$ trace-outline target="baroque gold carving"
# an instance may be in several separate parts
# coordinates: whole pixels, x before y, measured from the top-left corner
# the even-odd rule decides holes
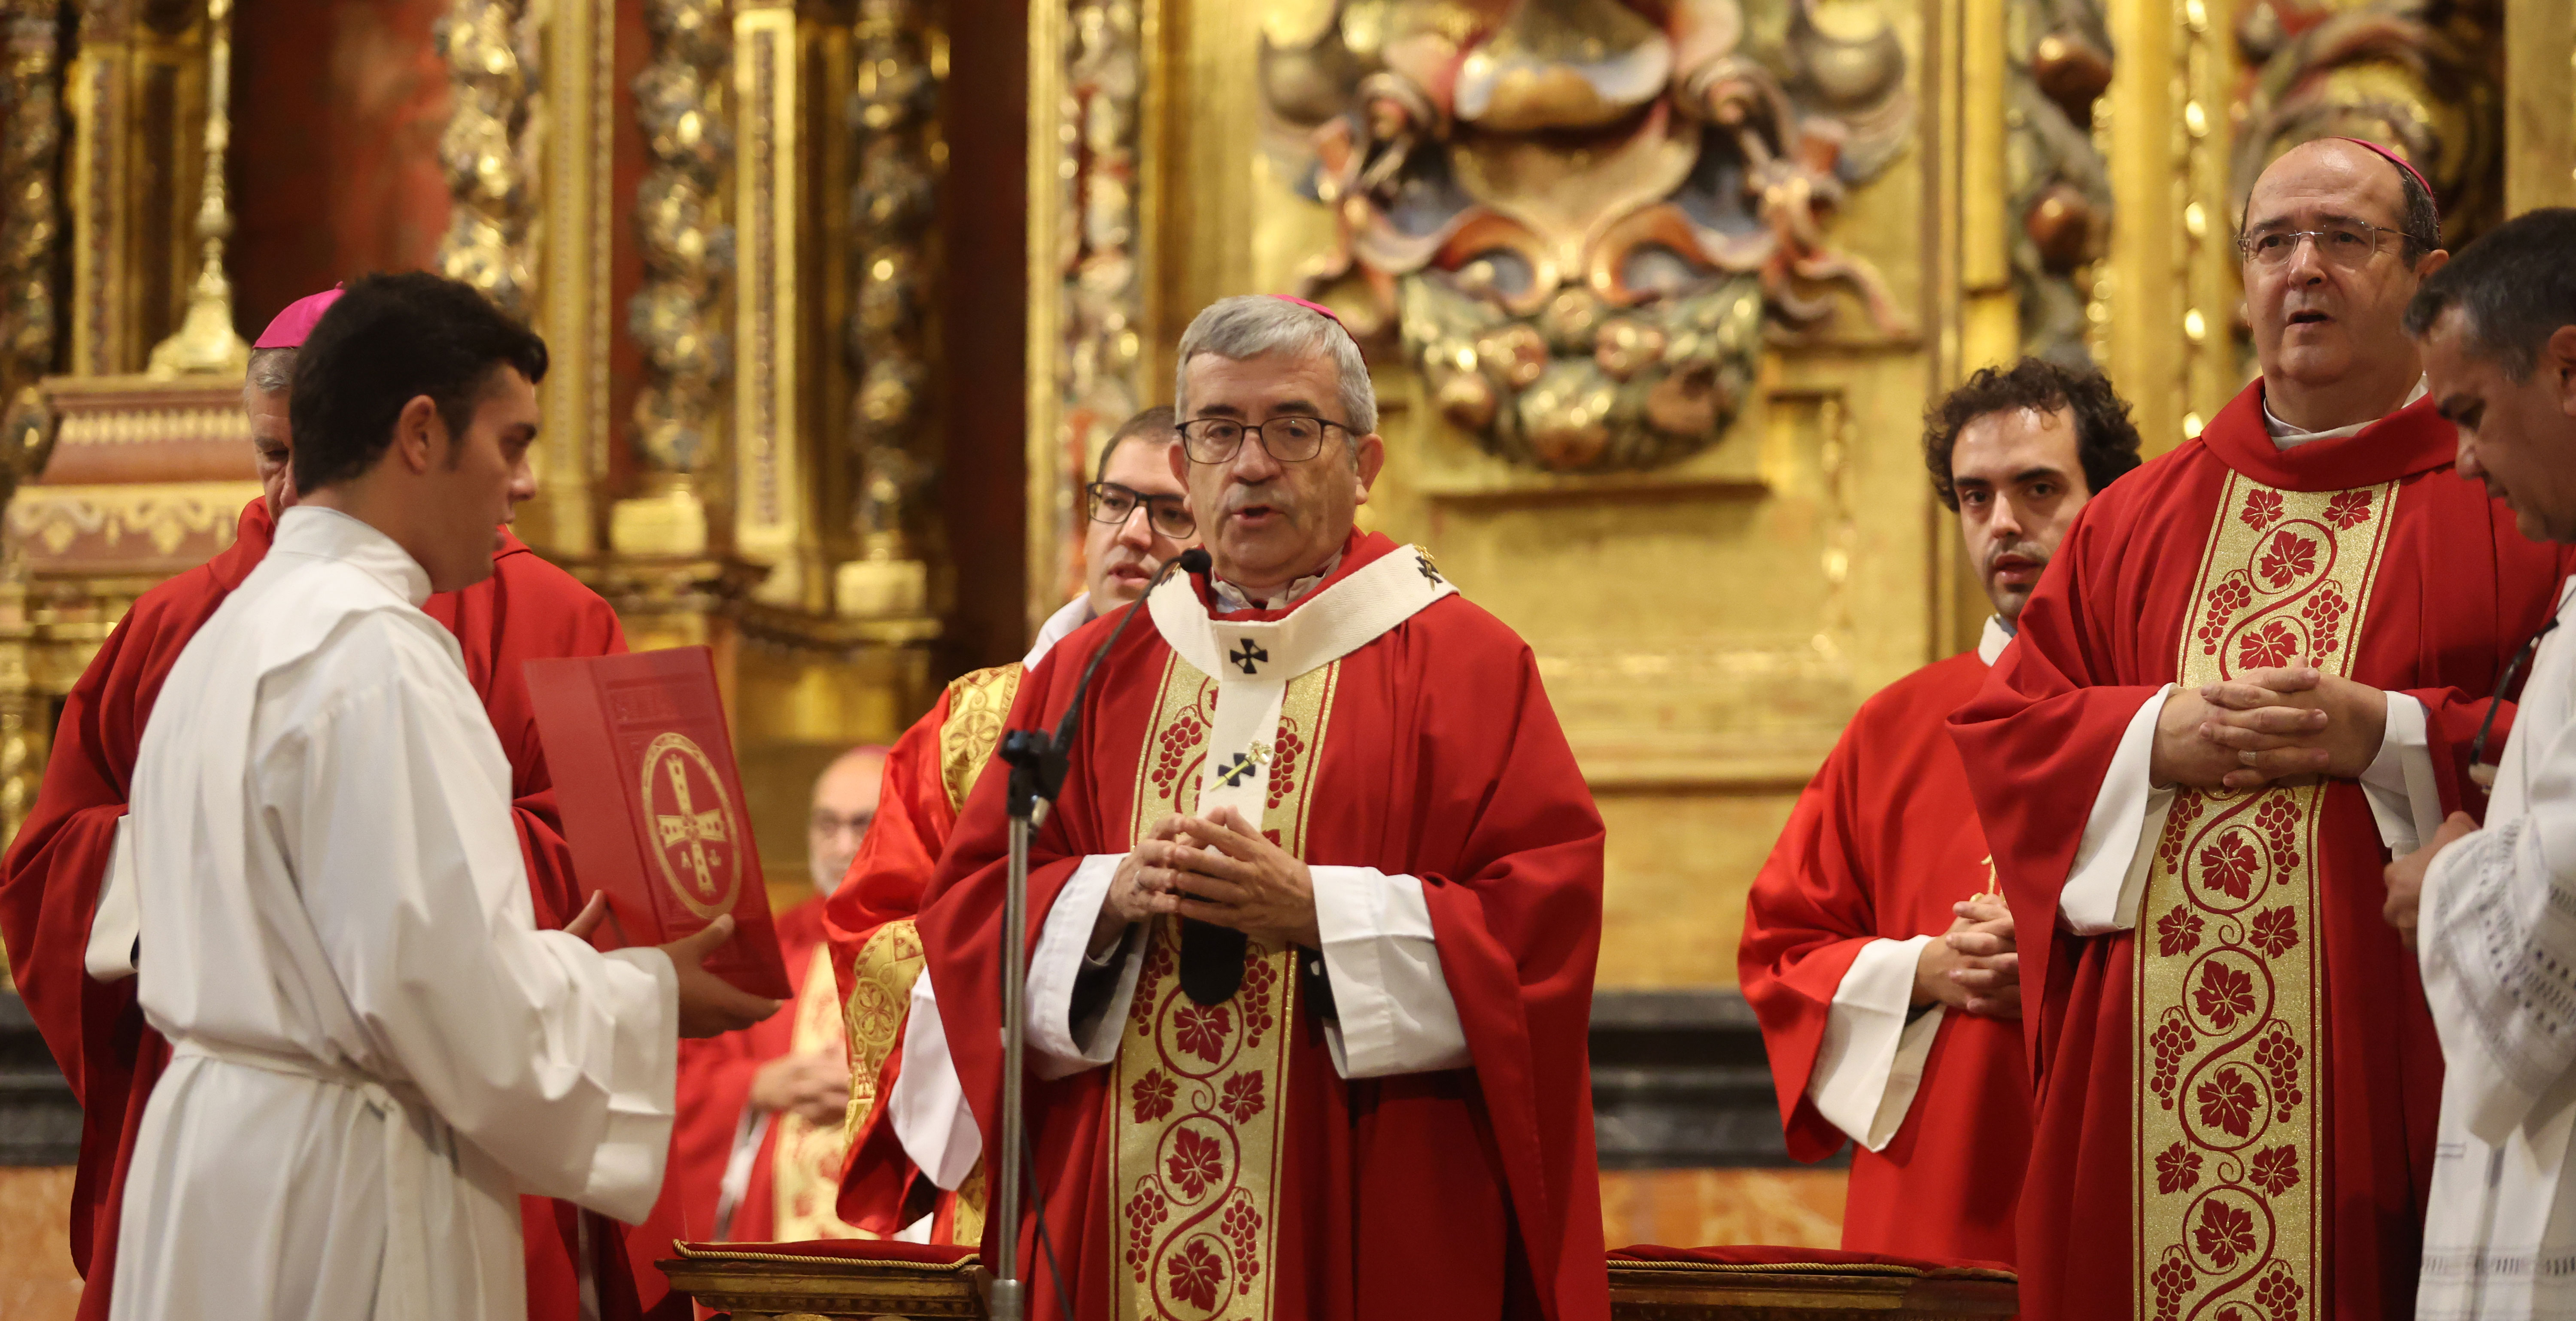
[[[229,138],[230,41],[232,0],[208,0],[206,15],[208,33],[203,176],[194,232],[201,246],[200,266],[180,329],[152,349],[147,370],[152,377],[166,379],[195,374],[238,376],[246,369],[250,348],[233,327],[232,289],[224,267],[225,246],[233,228],[224,178]]]
[[[2230,198],[2239,210],[2262,168],[2290,145],[2324,136],[2354,136],[2376,141],[2398,150],[2423,172],[2442,205],[2445,236],[2454,249],[2503,219],[2503,25],[2495,8],[2431,0],[2381,0],[2336,5],[2317,0],[2257,0],[2241,9],[2234,30],[2240,56],[2252,74],[2236,146]]]
[[[1550,470],[1591,471],[1661,467],[1714,444],[1738,410],[1764,343],[1806,337],[1832,321],[1843,289],[1884,336],[1911,329],[1875,269],[1831,245],[1824,230],[1851,186],[1876,176],[1907,142],[1914,117],[1902,47],[1887,14],[1874,5],[1843,5],[1830,29],[1817,21],[1815,0],[1693,1],[1633,8],[1610,0],[1521,0],[1488,13],[1425,0],[1338,0],[1320,23],[1265,31],[1261,91],[1274,154],[1335,217],[1338,243],[1304,274],[1308,294],[1354,280],[1371,306],[1354,324],[1382,350],[1393,339],[1422,371],[1433,406],[1497,456]]]
[[[193,540],[207,546],[209,553],[230,544],[242,506],[261,493],[257,482],[236,483],[140,484],[89,486],[39,486],[23,489],[6,514],[9,533],[18,544],[60,557],[81,541],[136,557],[172,557]],[[128,546],[129,540],[143,542],[148,552]]]
[[[2109,85],[2114,66],[2098,0],[2012,0],[2007,14],[2010,55],[2008,135],[2012,275],[2018,301],[2022,351],[2070,366],[2090,366],[2093,265],[2105,252],[2114,202],[2105,158],[2092,136],[2096,102]]]
[[[936,112],[945,69],[937,14],[921,0],[860,0],[855,77],[847,112],[856,147],[856,177],[851,181],[853,230],[851,306],[843,339],[854,388],[847,405],[847,435],[858,484],[852,520],[861,558],[841,567],[835,593],[840,613],[861,616],[915,614],[926,608],[922,495],[936,474],[938,446],[924,431],[934,374],[927,347],[935,340],[931,313],[937,263],[932,232],[944,153]]]
[[[454,0],[434,31],[438,50],[448,64],[453,108],[440,142],[440,155],[450,189],[453,216],[434,261],[440,273],[474,286],[514,316],[528,317],[534,299],[527,246],[530,181],[537,176],[540,135],[528,132],[537,45],[519,0]]]
[[[53,366],[59,326],[54,274],[63,228],[57,177],[63,139],[59,48],[60,0],[17,0],[4,10],[6,54],[0,77],[0,122],[5,122],[6,140],[0,143],[0,192],[10,203],[0,216],[0,399],[10,399]]]
[[[612,517],[611,542],[619,551],[695,555],[707,547],[706,486],[717,473],[722,431],[719,387],[730,365],[721,309],[732,260],[733,235],[725,220],[718,186],[731,149],[727,123],[731,28],[723,0],[648,0],[645,10],[654,41],[653,59],[632,85],[652,164],[639,187],[636,217],[647,269],[646,283],[629,304],[629,329],[643,347],[648,369],[633,409],[635,452],[644,473],[642,500],[622,503]]]

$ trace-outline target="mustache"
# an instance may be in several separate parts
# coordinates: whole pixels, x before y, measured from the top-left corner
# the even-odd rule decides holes
[[[2020,541],[1997,548],[1986,556],[1985,563],[1989,568],[2008,555],[2029,561],[2043,568],[2050,561],[2050,550],[2036,541]]]

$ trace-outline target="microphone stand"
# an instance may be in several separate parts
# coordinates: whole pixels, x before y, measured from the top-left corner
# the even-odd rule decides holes
[[[1158,573],[1090,659],[1054,734],[1039,729],[1008,731],[999,754],[1010,766],[1007,800],[1009,824],[1008,871],[1002,918],[1002,990],[1004,1065],[999,1165],[992,1206],[998,1273],[991,1286],[988,1313],[992,1321],[1024,1321],[1027,1314],[1026,1282],[1019,1274],[1021,1185],[1024,1175],[1028,848],[1036,830],[1043,825],[1066,779],[1084,700],[1099,666],[1152,593],[1177,569],[1206,574],[1212,562],[1204,550],[1194,548],[1175,556]]]

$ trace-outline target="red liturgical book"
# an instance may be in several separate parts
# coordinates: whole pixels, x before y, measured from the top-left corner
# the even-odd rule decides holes
[[[544,659],[526,662],[527,681],[577,878],[607,894],[612,914],[630,944],[658,946],[702,929],[722,913],[733,913],[737,934],[705,963],[708,970],[752,995],[784,1000],[796,994],[784,968],[708,648],[702,646],[591,658]]]

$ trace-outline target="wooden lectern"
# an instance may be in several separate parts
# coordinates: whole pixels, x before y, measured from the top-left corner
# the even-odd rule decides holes
[[[1638,1247],[1613,1252],[1607,1266],[1615,1321],[1966,1321],[2012,1317],[2017,1311],[2017,1284],[2010,1271],[1827,1252],[1757,1247],[1681,1249]],[[987,1277],[971,1249],[855,1241],[788,1244],[680,1244],[678,1259],[660,1262],[674,1288],[733,1321],[886,1321],[897,1318],[982,1318]]]

